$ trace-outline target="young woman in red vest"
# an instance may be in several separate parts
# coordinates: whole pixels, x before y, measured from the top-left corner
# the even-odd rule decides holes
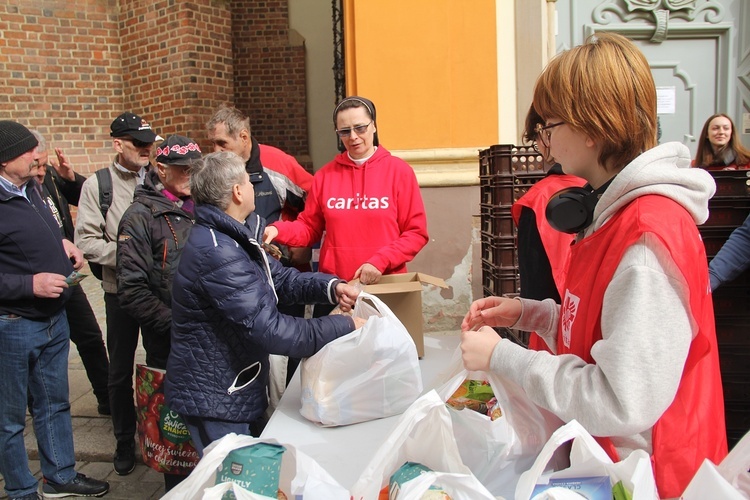
[[[512,206],[511,213],[517,228],[518,265],[520,279],[520,297],[541,300],[551,298],[559,305],[563,291],[566,267],[574,235],[558,231],[552,228],[546,218],[546,204],[553,195],[563,189],[583,186],[586,182],[582,178],[564,173],[561,165],[553,158],[536,132],[537,125],[545,124],[532,105],[527,113],[524,136],[525,141],[534,144],[534,148],[546,161],[553,164],[544,178],[539,180],[519,199]],[[547,344],[534,332],[530,332],[528,344],[529,349],[538,350],[547,350]]]
[[[718,464],[727,452],[721,381],[706,256],[696,225],[708,219],[708,201],[716,189],[712,177],[702,169],[690,168],[690,150],[676,142],[657,146],[656,91],[647,60],[634,44],[618,34],[601,33],[552,60],[536,82],[533,105],[545,122],[538,135],[566,172],[584,178],[589,186],[552,199],[545,214],[553,227],[576,233],[560,306],[549,299],[541,301],[492,297],[474,301],[462,324],[463,361],[468,370],[492,370],[516,380],[537,404],[555,413],[564,421],[577,420],[599,441],[615,461],[639,448],[650,453],[661,498],[679,497],[705,457]],[[508,326],[541,334],[553,353],[527,350],[501,338],[488,326]]]

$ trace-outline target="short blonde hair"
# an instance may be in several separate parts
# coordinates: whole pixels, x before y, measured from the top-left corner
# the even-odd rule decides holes
[[[589,136],[600,145],[601,151],[598,160],[605,169],[618,171],[643,152],[657,145],[656,89],[648,62],[640,50],[629,40],[621,35],[610,33],[601,33],[590,36],[585,43],[557,55],[547,66],[539,77],[535,86],[532,107],[545,119],[554,118],[562,120],[572,128]]]

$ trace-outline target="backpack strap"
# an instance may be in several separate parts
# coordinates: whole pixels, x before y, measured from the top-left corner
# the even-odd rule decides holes
[[[99,187],[99,204],[102,215],[106,222],[106,216],[111,205],[112,201],[112,182],[111,173],[108,167],[100,169],[95,172]]]

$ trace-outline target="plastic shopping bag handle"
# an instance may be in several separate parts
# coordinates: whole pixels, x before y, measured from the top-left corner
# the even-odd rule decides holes
[[[530,498],[534,488],[549,462],[552,458],[556,450],[565,443],[574,439],[582,441],[580,442],[594,458],[602,463],[611,464],[613,463],[609,456],[590,434],[584,429],[580,423],[575,420],[572,420],[556,430],[552,435],[541,451],[533,465],[532,468],[522,474],[516,489],[516,499],[526,499]]]

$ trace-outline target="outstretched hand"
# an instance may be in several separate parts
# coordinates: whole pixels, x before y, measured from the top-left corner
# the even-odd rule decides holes
[[[520,301],[514,299],[502,297],[487,297],[473,302],[461,325],[461,331],[477,330],[483,326],[498,327],[509,327],[515,324],[520,317],[522,310],[522,305]]]
[[[264,228],[263,241],[265,243],[271,243],[278,235],[278,229],[272,226],[266,226],[265,230]]]
[[[57,157],[57,165],[53,164],[52,165],[60,176],[65,179],[69,181],[75,181],[75,173],[63,152],[61,148],[55,148],[55,152]]]

